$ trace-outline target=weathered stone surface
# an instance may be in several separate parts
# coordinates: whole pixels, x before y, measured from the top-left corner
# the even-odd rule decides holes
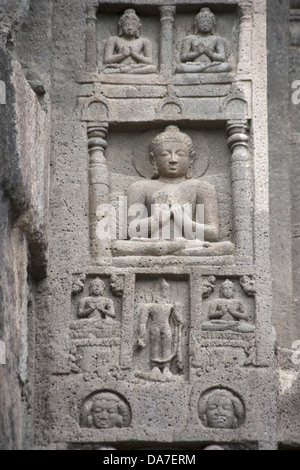
[[[165,5],[159,0],[124,0],[4,1],[0,4],[0,114],[1,189],[0,220],[0,341],[6,346],[0,352],[0,398],[0,436],[2,449],[177,449],[184,448],[211,450],[299,448],[299,328],[297,310],[299,302],[298,185],[299,104],[290,105],[292,87],[299,78],[298,29],[298,2],[287,4],[257,0],[212,0],[208,3],[180,0]],[[196,219],[196,204],[204,205],[204,219]],[[184,219],[194,230],[177,233]],[[201,233],[194,237],[197,226]]]

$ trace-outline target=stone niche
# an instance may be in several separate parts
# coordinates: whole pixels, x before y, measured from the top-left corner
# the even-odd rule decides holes
[[[260,0],[172,1],[165,6],[161,0],[135,1],[129,4],[121,1],[86,1],[86,69],[78,74],[77,81],[82,91],[78,97],[78,115],[82,125],[86,126],[89,197],[89,265],[74,273],[70,292],[69,317],[64,326],[69,339],[69,354],[58,362],[50,383],[49,402],[53,423],[50,439],[59,446],[72,449],[91,448],[144,448],[146,443],[155,448],[205,448],[209,445],[229,449],[267,449],[275,447],[274,340],[271,327],[270,278],[268,255],[268,240],[266,95],[263,90],[266,79],[265,2]],[[184,222],[203,235],[194,237],[178,229]],[[133,204],[139,204],[138,224],[130,211]],[[204,208],[197,219],[196,204]],[[186,204],[191,211],[181,211]],[[260,44],[259,53],[253,44]]]

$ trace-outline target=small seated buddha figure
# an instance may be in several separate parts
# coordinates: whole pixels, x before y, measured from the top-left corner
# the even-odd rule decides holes
[[[91,281],[89,289],[89,296],[82,299],[79,304],[77,314],[78,318],[83,318],[87,319],[96,320],[100,319],[107,320],[113,319],[116,317],[113,300],[103,296],[104,292],[105,284],[100,278],[96,278]]]
[[[183,73],[211,73],[230,72],[232,69],[231,65],[227,62],[226,53],[226,40],[214,34],[213,31],[216,24],[216,18],[209,8],[202,8],[195,19],[195,24],[196,34],[190,35],[185,38],[182,43],[180,58],[181,64],[176,67],[176,72]]]
[[[119,21],[119,36],[113,36],[106,41],[104,53],[104,72],[114,73],[115,72],[137,74],[141,74],[156,73],[156,68],[153,63],[152,52],[152,44],[148,39],[140,37],[140,33],[142,26],[141,22],[134,9],[126,9]]]
[[[230,330],[242,333],[249,333],[254,331],[255,327],[249,323],[249,319],[246,307],[243,300],[235,298],[235,288],[233,282],[228,279],[226,279],[223,283],[220,290],[220,298],[214,300],[210,303],[208,315],[209,321],[203,323],[202,328],[208,331],[219,331]]]

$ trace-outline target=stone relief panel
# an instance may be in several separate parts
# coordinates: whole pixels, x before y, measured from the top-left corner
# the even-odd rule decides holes
[[[142,137],[136,135],[128,150],[124,150],[123,159],[128,160],[128,165],[124,164],[125,176],[114,172],[116,153],[112,147],[107,149],[107,160],[111,170],[111,180],[115,196],[110,196],[113,201],[123,191],[127,198],[128,210],[128,222],[127,229],[130,240],[117,240],[112,246],[113,256],[139,255],[158,256],[164,255],[195,256],[218,256],[233,253],[234,246],[230,240],[231,212],[230,179],[228,168],[216,153],[211,170],[216,172],[204,179],[196,177],[206,172],[210,159],[207,140],[195,131],[189,132],[196,136],[195,140],[175,126],[168,126],[161,132],[149,132],[149,149],[145,148],[145,141],[138,140]],[[135,170],[148,179],[134,182],[131,175]],[[143,209],[138,218],[132,213],[138,208]],[[228,155],[226,145],[222,152]],[[215,185],[220,189],[218,195]],[[128,191],[123,185],[129,186]]]
[[[91,394],[83,401],[80,420],[80,426],[86,428],[94,428],[102,430],[114,428],[125,428],[130,426],[131,420],[131,409],[127,400],[117,392],[107,390],[102,391],[97,391]]]
[[[122,278],[113,274],[110,278],[97,276],[93,277],[85,277],[85,283],[83,277],[77,276],[72,287],[72,313],[73,319],[70,323],[69,327],[71,344],[70,351],[70,368],[73,373],[78,373],[93,374],[100,373],[103,368],[109,364],[117,367],[119,363],[120,342],[121,330],[122,288],[120,283]],[[114,289],[117,294],[114,294]]]
[[[176,72],[183,73],[211,73],[232,72],[232,67],[228,61],[228,53],[229,45],[227,40],[219,35],[215,31],[217,22],[216,17],[209,8],[205,7],[195,16],[194,25],[195,34],[187,35],[182,41],[180,51],[180,62],[176,68]]]
[[[225,367],[242,367],[255,365],[257,358],[255,324],[255,297],[245,295],[240,281],[246,276],[236,277],[202,276],[201,287],[202,303],[199,307],[201,319],[200,333],[191,332],[191,342],[193,346],[191,350],[191,365],[195,372],[196,376],[218,369],[221,365]],[[251,279],[251,275],[246,277]]]
[[[99,72],[110,73],[141,74],[149,74],[157,72],[158,55],[158,46],[157,41],[159,30],[159,20],[151,17],[139,16],[133,8],[129,8],[123,11],[122,16],[106,14],[104,15],[100,14],[98,22],[98,58]]]
[[[222,283],[219,290],[219,297],[211,300],[206,308],[207,321],[203,321],[202,328],[205,331],[224,331],[229,330],[241,333],[250,333],[254,331],[255,327],[254,325],[250,323],[250,317],[245,301],[237,298],[235,292],[236,290],[234,282],[229,279],[225,279]]]
[[[82,318],[94,320],[104,320],[105,322],[116,318],[116,315],[113,301],[109,298],[104,296],[105,283],[98,277],[90,281],[89,288],[89,296],[82,298],[79,302],[77,314],[77,318]]]
[[[162,382],[166,381],[181,380],[187,377],[188,369],[188,344],[189,322],[189,286],[187,281],[181,278],[177,279],[162,276],[149,280],[140,276],[137,282],[136,287],[134,331],[135,343],[133,347],[135,375],[144,379]]]
[[[238,12],[230,7],[226,13],[220,14],[207,7],[198,9],[193,5],[187,5],[184,15],[181,8],[169,5],[152,5],[151,15],[145,5],[141,5],[121,11],[117,8],[108,8],[100,3],[100,8],[91,6],[87,10],[87,50],[86,54],[88,68],[94,69],[97,65],[99,73],[112,74],[145,75],[158,73],[164,77],[171,78],[177,73],[217,74],[235,72],[237,63],[239,47],[239,17]]]
[[[213,388],[204,392],[199,399],[198,406],[198,412],[200,420],[205,427],[221,429],[235,429],[239,427],[243,424],[245,417],[245,407],[240,397],[232,391],[226,388]]]
[[[106,41],[104,49],[104,55],[103,62],[105,66],[103,71],[107,73],[112,72],[143,74],[156,72],[156,68],[153,62],[152,46],[151,41],[141,36],[142,24],[134,9],[125,10],[118,23],[118,36],[113,36]]]

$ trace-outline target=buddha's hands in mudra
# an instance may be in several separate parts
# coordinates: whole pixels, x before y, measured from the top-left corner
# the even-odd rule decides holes
[[[201,43],[197,45],[197,51],[199,55],[205,54],[206,53],[206,49],[205,46]]]
[[[126,58],[130,56],[131,56],[132,53],[131,48],[130,46],[126,45],[124,46],[123,47],[121,51],[123,55],[124,58]]]
[[[139,348],[145,348],[146,346],[146,339],[145,335],[142,335],[138,338],[137,345]]]

